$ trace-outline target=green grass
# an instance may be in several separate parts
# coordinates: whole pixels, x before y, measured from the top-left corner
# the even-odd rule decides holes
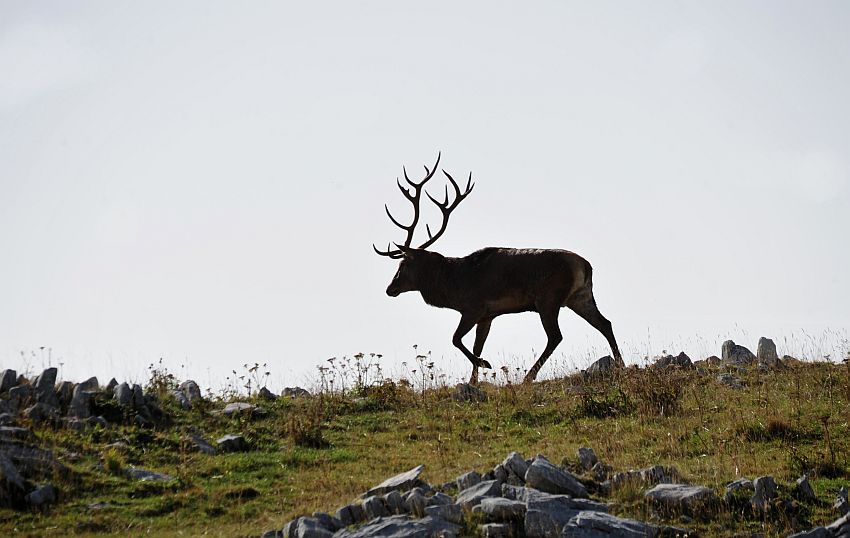
[[[766,517],[742,509],[730,509],[713,521],[670,519],[669,523],[702,530],[707,535],[731,535],[756,532],[779,537],[799,524],[816,525],[834,521],[831,504],[838,487],[848,483],[850,439],[850,370],[847,365],[801,364],[769,372],[754,370],[741,374],[746,386],[736,391],[714,381],[715,373],[627,369],[614,380],[589,382],[574,378],[537,383],[533,387],[483,385],[491,399],[482,404],[453,402],[446,387],[417,393],[401,384],[364,388],[351,395],[259,403],[270,412],[264,417],[227,419],[209,412],[223,404],[214,401],[200,409],[183,411],[167,406],[174,419],[166,426],[150,430],[127,427],[89,430],[83,434],[37,426],[33,427],[42,444],[52,449],[72,472],[69,477],[55,477],[63,499],[47,512],[0,510],[0,535],[41,536],[59,535],[144,534],[167,536],[256,536],[295,517],[318,510],[331,512],[387,477],[423,463],[427,466],[423,478],[436,486],[474,468],[484,473],[515,449],[527,457],[540,453],[576,468],[576,448],[590,445],[604,463],[621,470],[659,464],[675,466],[686,480],[712,487],[722,496],[724,485],[739,476],[774,475],[787,498],[794,480],[805,470],[822,502],[775,510]],[[191,427],[211,441],[227,433],[243,433],[252,448],[250,452],[210,456],[190,451],[183,439]],[[613,512],[639,518],[650,517],[640,489],[631,486],[612,493]],[[169,474],[175,479],[164,483],[144,483],[127,480],[121,471],[131,465]],[[121,440],[127,449],[104,447]],[[96,510],[88,507],[95,503],[107,503]]]

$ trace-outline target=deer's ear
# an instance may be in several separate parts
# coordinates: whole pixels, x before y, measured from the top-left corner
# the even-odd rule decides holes
[[[409,247],[408,247],[401,245],[395,244],[396,248],[400,251],[401,251],[404,257],[406,258],[410,258],[414,256],[416,252],[416,249]]]

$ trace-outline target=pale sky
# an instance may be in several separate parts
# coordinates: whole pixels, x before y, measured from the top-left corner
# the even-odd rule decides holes
[[[228,2],[0,1],[0,368],[41,370],[49,347],[65,378],[146,379],[146,366],[160,358],[172,369],[214,387],[243,363],[268,362],[274,388],[308,382],[327,357],[381,352],[385,371],[403,373],[417,343],[450,375],[466,376],[470,366],[449,342],[459,314],[426,306],[418,294],[384,295],[397,263],[374,255],[370,246],[404,238],[382,213],[385,201],[404,220],[410,211],[394,184],[404,165],[416,175],[442,151],[442,167],[459,178],[472,171],[477,184],[433,250],[458,257],[485,246],[565,248],[592,262],[596,297],[630,363],[648,355],[685,350],[694,359],[717,353],[727,336],[754,349],[759,335],[773,336],[781,352],[843,355],[850,326],[850,31],[850,4],[843,2]],[[530,366],[546,339],[535,314],[497,318],[483,356],[495,364]],[[540,376],[556,375],[559,363],[581,368],[608,352],[603,337],[565,308],[560,317],[565,339]]]

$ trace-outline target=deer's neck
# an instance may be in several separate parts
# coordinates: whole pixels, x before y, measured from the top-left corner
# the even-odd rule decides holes
[[[428,267],[424,277],[420,283],[419,289],[424,301],[428,304],[436,307],[458,309],[459,305],[458,300],[462,292],[457,282],[459,272],[458,259],[444,257],[434,260]]]

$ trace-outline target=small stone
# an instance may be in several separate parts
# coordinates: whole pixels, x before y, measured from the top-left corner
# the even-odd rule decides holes
[[[590,470],[598,463],[598,459],[595,453],[592,448],[580,447],[582,448],[578,448],[577,452],[580,464],[585,470]]]
[[[286,523],[281,531],[282,538],[297,538],[297,532],[298,524],[301,518],[302,517],[298,517]]]
[[[488,397],[479,387],[468,383],[460,383],[455,388],[451,396],[454,401],[463,402],[482,402],[487,401]]]
[[[817,497],[812,488],[809,482],[807,473],[803,475],[795,481],[794,496],[801,501],[816,501]]]
[[[124,471],[129,478],[144,482],[150,481],[153,482],[161,482],[173,480],[173,478],[169,475],[139,468],[131,468]]]
[[[273,393],[266,387],[262,387],[258,393],[258,397],[265,400],[272,401],[277,400],[277,396]]]
[[[227,434],[216,441],[218,449],[224,452],[238,452],[245,451],[248,447],[247,443],[242,435],[232,434]]]
[[[591,469],[592,474],[594,478],[597,482],[605,481],[608,477],[611,468],[601,462],[597,462]]]
[[[111,378],[110,380],[105,387],[106,392],[110,393],[114,393],[113,392],[115,388],[118,384],[117,380],[115,378]]]
[[[190,406],[195,405],[196,402],[199,402],[204,400],[199,386],[195,381],[190,379],[183,382],[178,386],[178,390],[184,395]]]
[[[228,404],[221,410],[221,414],[225,416],[232,416],[243,413],[248,414],[253,412],[258,408],[251,404],[243,402],[234,402]]]
[[[568,494],[574,497],[587,497],[587,490],[584,485],[579,482],[575,476],[557,467],[549,462],[544,458],[538,456],[529,467],[525,476],[525,481],[528,486],[544,492],[555,494]]]
[[[593,363],[584,371],[585,375],[593,377],[603,377],[613,372],[617,366],[616,361],[610,356],[604,356]]]
[[[571,518],[583,511],[608,512],[605,504],[585,499],[574,499],[567,495],[554,495],[545,493],[529,488],[522,488],[518,493],[517,500],[525,501],[527,508],[524,524],[525,535],[529,538],[551,538],[558,537],[565,525],[569,522]]]
[[[839,491],[835,501],[833,507],[839,514],[844,515],[848,514],[850,511],[850,503],[848,503],[848,489],[846,486],[842,486]]]
[[[509,538],[514,535],[513,530],[511,525],[507,523],[489,523],[487,524],[479,525],[480,535],[485,538]]]
[[[216,449],[201,436],[192,434],[188,436],[186,440],[193,449],[202,453],[210,455],[216,455]]]
[[[300,387],[285,387],[281,393],[281,397],[293,398],[306,397],[310,397],[311,393],[307,390]]]
[[[456,481],[457,485],[458,491],[462,491],[479,483],[482,481],[482,477],[478,472],[473,470],[466,473],[457,477]]]
[[[494,467],[492,474],[493,478],[499,482],[506,482],[508,478],[509,474],[507,470],[505,469],[503,465],[499,464]]]
[[[729,373],[719,373],[716,378],[718,382],[731,388],[736,389],[741,389],[743,386],[741,379]]]
[[[740,478],[726,485],[724,497],[725,502],[728,504],[732,503],[738,491],[745,491],[754,492],[754,487],[753,482],[745,478]]]
[[[754,494],[751,499],[751,504],[756,508],[762,511],[766,510],[770,502],[777,497],[777,485],[772,476],[763,476],[756,478],[753,482],[754,490]]]
[[[55,503],[57,501],[58,495],[56,488],[51,484],[45,484],[39,486],[34,490],[25,496],[25,501],[30,505],[36,507]]]
[[[30,384],[19,384],[9,389],[9,404],[15,412],[22,407],[26,407],[34,400],[35,390]]]
[[[376,519],[357,529],[343,529],[336,534],[334,538],[367,538],[371,537],[394,538],[413,537],[417,538],[436,537],[454,537],[461,531],[459,526],[443,519],[430,516],[420,519],[411,519],[407,516],[391,516],[386,518]]]
[[[145,404],[144,394],[141,386],[135,383],[132,387],[132,406],[135,408],[143,407]]]
[[[74,388],[74,384],[69,381],[62,381],[56,386],[55,391],[56,397],[61,407],[66,408],[68,407],[71,401],[73,394]]]

